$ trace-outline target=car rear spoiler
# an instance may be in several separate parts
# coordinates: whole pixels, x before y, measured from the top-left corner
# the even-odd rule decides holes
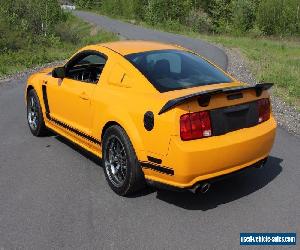
[[[202,98],[207,105],[202,105],[206,107],[209,103],[211,96],[218,94],[226,94],[238,92],[248,90],[255,90],[257,98],[261,95],[264,90],[266,90],[270,89],[273,85],[273,83],[260,83],[262,84],[257,84],[253,86],[245,86],[231,87],[223,88],[212,90],[204,91],[176,98],[168,101],[162,108],[159,112],[158,114],[160,115],[181,104],[192,98],[198,97],[202,97]]]

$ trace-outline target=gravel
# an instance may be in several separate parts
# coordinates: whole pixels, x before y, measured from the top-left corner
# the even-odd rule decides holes
[[[272,109],[277,121],[278,125],[284,128],[296,136],[300,136],[300,112],[294,107],[290,105],[280,98],[272,93],[272,89],[270,90],[271,95]],[[242,81],[251,85],[258,83],[258,82],[250,71],[248,66],[249,64],[245,58],[238,49],[230,49],[222,47],[225,50],[228,57],[228,67],[227,71],[236,78]]]
[[[53,67],[60,65],[61,65],[65,62],[63,61],[56,61],[49,63],[38,66],[28,69],[24,71],[16,72],[18,73],[8,75],[6,76],[0,77],[0,84],[7,83],[5,82],[9,82],[12,80],[17,80],[21,78],[27,77],[28,75],[36,72],[44,68]]]

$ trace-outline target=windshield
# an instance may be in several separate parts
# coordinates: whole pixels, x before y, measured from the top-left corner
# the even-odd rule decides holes
[[[162,92],[206,85],[220,83],[225,83],[232,82],[232,79],[227,76],[221,71],[200,57],[190,52],[177,50],[160,50],[158,51],[153,51],[131,54],[127,55],[126,59],[130,61],[154,86],[158,91]]]

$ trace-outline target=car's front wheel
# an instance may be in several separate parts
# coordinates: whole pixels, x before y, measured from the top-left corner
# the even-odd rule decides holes
[[[34,136],[41,136],[46,134],[47,130],[44,121],[41,106],[36,92],[33,88],[28,92],[27,99],[27,119],[30,130]]]
[[[119,195],[126,196],[130,194],[138,191],[145,187],[145,181],[143,173],[141,169],[134,150],[129,138],[123,128],[119,126],[112,126],[106,130],[103,139],[103,143],[102,147],[103,157],[104,170],[106,178],[112,190]]]

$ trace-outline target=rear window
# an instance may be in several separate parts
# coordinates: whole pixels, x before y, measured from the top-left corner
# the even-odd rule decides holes
[[[158,91],[163,92],[200,86],[212,84],[232,82],[232,79],[227,76],[221,71],[200,57],[190,52],[177,50],[161,50],[159,51],[153,51],[140,53],[130,54],[126,56],[126,59],[130,61],[153,85]]]

